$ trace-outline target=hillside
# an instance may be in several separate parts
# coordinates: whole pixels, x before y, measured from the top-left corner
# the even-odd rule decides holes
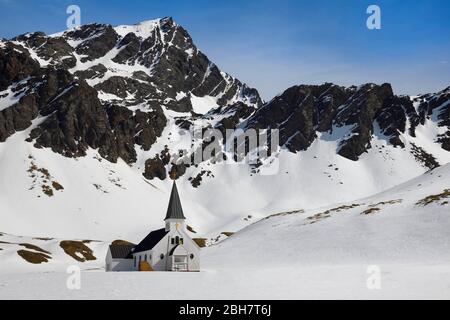
[[[106,246],[101,242],[85,242],[86,246],[91,247],[97,260],[81,263],[64,253],[59,239],[41,239],[21,238],[4,234],[0,236],[0,240],[11,244],[0,243],[0,254],[3,273],[0,277],[0,298],[100,298],[104,299],[129,298],[162,299],[172,298],[199,299],[264,299],[335,298],[378,299],[400,298],[404,299],[431,298],[441,299],[450,297],[450,236],[448,232],[450,225],[449,207],[450,203],[450,165],[445,165],[394,188],[370,197],[332,206],[309,210],[279,213],[256,222],[217,244],[202,250],[202,272],[189,274],[179,273],[101,273]],[[20,243],[24,242],[36,245],[49,252],[53,259],[39,266],[28,263],[15,252],[22,249],[37,251]],[[68,291],[64,286],[66,279],[65,266],[78,262],[82,268],[82,290]],[[368,290],[366,284],[368,277],[367,268],[372,265],[379,267],[381,272],[381,290]],[[177,290],[171,290],[174,278],[179,285]],[[25,283],[30,290],[25,293],[20,289]],[[161,290],[152,290],[156,286]]]

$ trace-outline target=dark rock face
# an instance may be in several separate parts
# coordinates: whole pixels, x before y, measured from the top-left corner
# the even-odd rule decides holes
[[[34,50],[41,60],[47,61],[49,65],[60,67],[67,69],[75,67],[76,63],[76,59],[73,53],[73,49],[63,37],[47,37],[43,32],[37,32],[33,33],[30,33],[16,37],[13,40],[23,43],[26,48]]]
[[[377,86],[369,84],[362,87],[358,90],[349,98],[348,103],[343,106],[337,113],[333,124],[340,126],[353,126],[350,134],[351,137],[341,142],[338,153],[343,156],[351,160],[358,160],[359,156],[367,150],[370,146],[370,142],[373,131],[373,123],[376,115],[381,109],[385,103],[385,101],[393,96],[392,87],[388,84]]]
[[[118,35],[110,25],[95,24],[81,26],[78,30],[70,31],[65,35],[71,39],[81,41],[81,43],[77,45],[76,50],[77,54],[85,56],[81,60],[81,62],[91,61],[104,56],[115,47],[118,39]]]
[[[133,33],[129,33],[118,43],[118,48],[122,50],[111,60],[115,62],[123,64],[126,63],[133,63],[136,61],[132,58],[136,57],[139,52],[141,46],[139,38]]]
[[[156,140],[161,134],[166,125],[166,119],[161,109],[149,112],[143,112],[138,110],[134,113],[125,107],[113,106],[108,106],[107,112],[111,128],[115,134],[116,140],[123,147],[119,148],[120,153],[120,157],[128,162],[136,162],[135,144],[141,146],[143,150],[150,150],[150,148]]]
[[[39,70],[39,64],[34,60],[30,56],[27,50],[21,47],[15,45],[9,42],[4,49],[0,49],[0,91],[4,90],[14,83],[22,80],[31,75],[35,73]]]
[[[161,108],[155,107],[154,111],[148,112],[143,112],[138,109],[134,115],[134,126],[135,130],[134,135],[135,139],[135,143],[141,146],[143,150],[150,150],[151,146],[156,142],[157,137],[160,137],[166,125],[167,120]]]
[[[145,178],[151,180],[155,178],[160,178],[158,179],[162,180],[166,179],[167,175],[166,169],[163,161],[158,154],[155,158],[149,159],[146,161],[145,165],[145,169],[143,174]]]
[[[414,137],[416,127],[435,112],[441,126],[447,126],[449,107],[444,106],[450,98],[444,91],[436,95],[422,97],[418,113],[409,97],[394,95],[391,86],[387,84],[378,85],[368,84],[362,86],[345,88],[330,84],[324,84],[319,86],[310,86],[304,85],[291,87],[257,110],[244,124],[245,128],[263,129],[267,128],[280,130],[280,145],[284,146],[293,152],[307,149],[317,137],[318,132],[329,133],[331,138],[339,141],[338,153],[344,157],[355,161],[371,147],[371,138],[375,134],[385,137],[393,146],[405,147],[399,135],[405,132],[408,122],[409,126],[409,134]],[[443,148],[448,147],[450,133],[439,138]]]
[[[99,78],[103,77],[106,72],[107,72],[107,68],[102,64],[98,64],[85,70],[77,71],[75,72],[75,76],[79,77],[83,79],[92,79]]]
[[[17,131],[21,131],[27,129],[31,125],[31,121],[36,118],[38,114],[38,110],[36,101],[33,95],[22,97],[19,102],[15,105],[0,112],[0,142],[3,142],[9,137]]]
[[[183,163],[179,163],[181,164],[173,164],[169,173],[169,176],[172,178],[170,179],[176,180],[182,176],[186,173],[187,166]]]
[[[118,51],[111,59],[113,63],[129,66],[141,66],[149,72],[136,71],[126,77],[119,75],[113,76],[101,81],[106,71],[101,67],[94,66],[86,70],[80,70],[75,74],[86,80],[94,79],[98,82],[95,86],[97,90],[121,97],[123,105],[133,105],[139,103],[156,103],[176,112],[188,112],[192,110],[190,98],[191,93],[201,97],[206,95],[217,96],[219,105],[226,105],[240,100],[249,105],[260,105],[261,101],[258,92],[219,70],[206,56],[197,49],[187,31],[176,23],[170,18],[165,18],[153,23],[152,27],[145,25],[138,25],[136,30],[128,29],[127,34],[119,36],[113,27],[106,25],[93,24],[84,26],[77,30],[65,33],[64,37],[78,44],[74,50],[85,57],[80,62],[91,61],[104,56],[113,49]],[[143,34],[137,31],[141,27],[150,31]],[[185,93],[184,98],[177,98],[177,93]]]
[[[403,97],[392,96],[384,102],[383,106],[376,115],[376,120],[380,128],[381,133],[388,137],[390,143],[396,146],[404,147],[404,143],[399,139],[399,132],[404,133],[406,129],[406,121],[410,120],[410,132],[411,136],[415,136],[415,129],[419,123],[419,117],[414,108],[412,102],[409,97],[401,96]]]
[[[249,118],[257,109],[250,107],[241,102],[239,102],[225,107],[220,107],[215,110],[211,110],[207,116],[215,115],[214,116],[222,115],[225,117],[217,123],[215,127],[216,129],[220,129],[224,137],[226,136],[225,129],[233,129],[237,128],[240,123],[244,120]]]
[[[48,116],[46,120],[31,132],[30,138],[35,141],[35,147],[41,148],[44,147],[50,148],[54,151],[68,157],[76,157],[85,156],[88,147],[99,150],[101,156],[110,161],[115,162],[119,156],[118,145],[109,125],[107,114],[97,97],[97,92],[84,82],[75,82],[64,89],[66,93],[62,97],[56,99],[49,104],[43,114]]]
[[[135,95],[132,99],[127,99],[127,104],[133,105],[145,102],[145,97],[156,93],[156,90],[151,84],[142,82],[134,79],[116,76],[110,78],[99,84],[94,87],[96,90],[101,91],[112,94],[120,98],[124,99],[128,97],[128,95]]]
[[[447,131],[437,137],[437,142],[441,143],[442,148],[450,152],[450,87],[447,88],[435,94],[427,94],[416,98],[415,102],[419,104],[418,110],[419,110],[420,123],[424,125],[427,120],[437,122],[438,126],[441,127],[447,128]]]
[[[65,87],[73,80],[71,75],[67,72],[63,70],[56,70],[52,68],[40,69],[35,61],[31,59],[27,51],[20,51],[14,50],[11,53],[7,47],[6,51],[0,50],[0,66],[3,66],[2,80],[6,88],[10,87],[15,96],[21,96],[18,101],[0,112],[0,142],[2,142],[17,131],[21,131],[27,129],[40,112],[44,114],[50,100],[57,94],[59,89]],[[2,53],[7,54],[2,60]]]
[[[440,165],[437,161],[434,156],[426,152],[423,148],[419,147],[413,143],[412,144],[412,153],[416,160],[417,161],[421,163],[429,169],[432,170],[440,166]]]
[[[117,106],[103,107],[97,97],[97,92],[83,81],[75,82],[65,89],[64,96],[50,103],[48,108],[42,111],[43,115],[50,114],[48,118],[37,128],[32,131],[30,138],[36,141],[35,146],[51,148],[55,152],[71,157],[84,156],[88,147],[99,150],[100,155],[111,162],[116,162],[119,157],[129,163],[136,162],[135,144],[141,145],[143,149],[148,150],[162,132],[166,120],[162,111],[158,111],[145,113],[140,111],[134,113],[126,108]]]
[[[320,86],[308,86],[304,85],[291,87],[282,94],[276,97],[255,112],[247,121],[246,128],[262,129],[267,128],[280,130],[280,145],[287,147],[290,151],[294,152],[307,149],[315,139],[317,130],[322,132],[331,130],[332,122],[338,107],[348,99],[349,94],[347,89],[329,84],[325,84]]]

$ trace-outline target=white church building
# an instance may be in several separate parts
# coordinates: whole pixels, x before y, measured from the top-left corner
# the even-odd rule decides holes
[[[165,220],[165,227],[151,232],[137,245],[127,244],[110,244],[106,258],[106,271],[200,271],[200,249],[196,242],[191,239],[186,230],[185,219],[175,180],[174,181]]]

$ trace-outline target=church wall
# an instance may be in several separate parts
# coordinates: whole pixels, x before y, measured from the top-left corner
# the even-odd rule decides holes
[[[111,271],[132,271],[133,269],[133,260],[131,259],[113,259],[111,263]]]

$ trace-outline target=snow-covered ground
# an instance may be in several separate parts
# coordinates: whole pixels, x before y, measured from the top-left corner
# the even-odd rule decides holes
[[[198,273],[107,273],[101,270],[106,246],[102,243],[95,244],[94,253],[99,259],[86,265],[82,263],[81,286],[79,290],[68,290],[66,284],[70,275],[65,272],[65,267],[75,261],[48,265],[47,273],[28,263],[28,268],[20,269],[20,263],[4,263],[15,255],[1,243],[0,259],[0,298],[35,298],[174,299],[306,299],[314,298],[341,299],[450,299],[450,165],[445,165],[394,188],[370,197],[325,207],[277,214],[254,223],[215,245],[202,249],[202,271]],[[19,241],[14,236],[2,235],[0,240],[5,239]],[[50,246],[42,249],[55,250]]]
[[[197,273],[122,273],[82,272],[80,290],[69,290],[66,285],[70,275],[65,273],[50,273],[10,275],[0,274],[0,299],[159,299],[180,299],[184,300],[207,299],[224,299],[228,300],[241,299],[450,299],[449,265],[381,265],[381,290],[368,290],[366,283],[369,276],[366,265],[333,266],[324,265],[281,268],[266,268],[239,270],[207,270]]]

